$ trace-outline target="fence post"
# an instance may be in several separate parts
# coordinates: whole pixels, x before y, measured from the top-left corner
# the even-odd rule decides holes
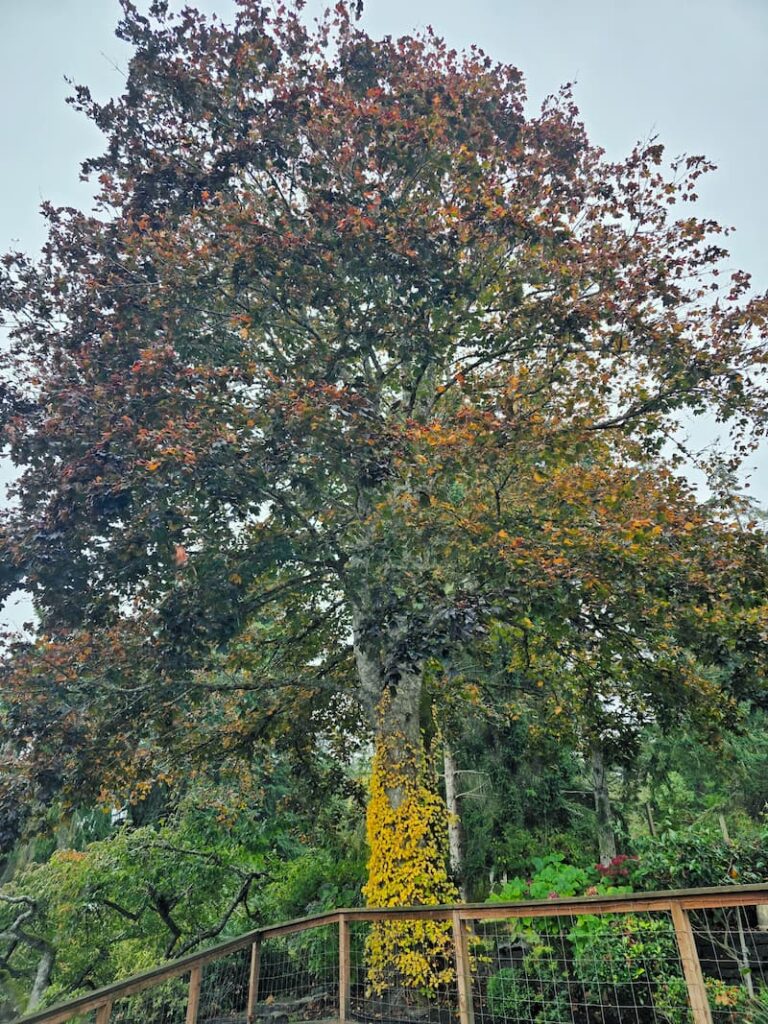
[[[674,926],[693,1017],[694,1024],[712,1024],[712,1017],[701,967],[688,913],[678,903],[672,902],[671,907],[672,919]]]
[[[471,969],[466,930],[461,919],[458,911],[452,911],[452,922],[455,962],[459,1008],[460,1024],[474,1024],[474,1010],[472,990]]]
[[[202,969],[199,965],[191,968],[189,984],[187,1009],[186,1018],[186,1024],[196,1024],[198,1015],[202,974]]]
[[[346,1024],[349,1014],[351,979],[350,925],[347,916],[340,913],[339,918],[339,1024]]]
[[[260,971],[260,940],[258,937],[253,943],[251,949],[248,996],[246,1015],[248,1024],[253,1024],[255,1017],[255,1008],[258,997],[258,990]]]
[[[95,1024],[108,1024],[110,1018],[112,1006],[112,1002],[110,1001],[97,1008],[95,1019]]]

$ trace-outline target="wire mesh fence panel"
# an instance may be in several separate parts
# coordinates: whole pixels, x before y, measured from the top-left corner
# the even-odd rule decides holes
[[[308,921],[253,934],[215,949],[27,1017],[29,1024],[105,1024],[108,999],[110,1024],[234,1024],[246,1021],[250,1008],[259,1024],[339,1021],[391,1024],[768,1024],[768,886],[739,887],[602,898],[590,906],[579,900],[532,906],[508,905],[381,911],[339,911],[341,925],[327,914],[315,924]]]
[[[108,1024],[185,1024],[189,982],[189,974],[169,980],[161,982],[134,995],[116,1000],[113,1004]]]
[[[197,1020],[201,1024],[233,1024],[244,1021],[246,1016],[250,970],[250,947],[206,964],[202,971]]]
[[[256,1016],[261,1019],[283,1021],[319,1020],[338,1017],[339,958],[338,925],[322,925],[284,936],[264,940],[261,945],[258,993]]]
[[[725,907],[691,912],[690,919],[713,1022],[720,1024],[768,1024],[768,931],[759,926],[756,907]]]
[[[432,1024],[448,1024],[458,1018],[458,993],[451,921],[398,920],[389,922],[352,922],[350,926],[350,1016],[357,1021],[387,1021]]]
[[[684,975],[672,922],[666,912],[570,915],[478,921],[470,948],[472,960],[475,1024],[689,1024],[692,1019]]]

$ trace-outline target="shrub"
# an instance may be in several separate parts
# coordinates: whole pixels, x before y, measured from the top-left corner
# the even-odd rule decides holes
[[[573,952],[573,977],[584,988],[584,1002],[597,1002],[604,1005],[629,1003],[633,1005],[652,1007],[657,1017],[672,1024],[684,1024],[688,1019],[688,1004],[685,983],[680,973],[678,951],[672,926],[666,917],[622,914],[601,917],[586,915],[578,919],[568,936]]]
[[[553,853],[541,858],[534,858],[534,872],[529,880],[518,877],[511,879],[489,898],[489,902],[497,902],[568,897],[583,893],[588,887],[598,881],[598,876],[594,871],[565,863],[562,854]]]
[[[742,829],[726,841],[717,825],[707,824],[679,830],[669,829],[657,837],[647,837],[634,843],[638,861],[631,874],[635,888],[647,890],[687,888],[728,884],[745,884],[768,880],[768,825],[764,824]]]
[[[706,983],[710,1005],[716,1012],[716,1018],[719,1024],[768,1024],[768,986],[762,985],[751,998],[743,985],[731,985],[719,979],[706,979]]]
[[[489,978],[487,988],[488,1009],[493,1019],[538,1024],[571,1024],[573,1018],[569,993],[568,979],[562,972],[557,962],[552,959],[553,947],[541,945],[527,954],[520,965],[503,968]]]

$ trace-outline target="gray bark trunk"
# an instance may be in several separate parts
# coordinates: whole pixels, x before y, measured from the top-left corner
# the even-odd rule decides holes
[[[463,876],[462,840],[456,777],[457,775],[456,765],[450,746],[444,741],[443,748],[445,787],[447,808],[449,815],[448,824],[449,858],[450,869],[459,891],[462,902],[468,901]]]
[[[421,703],[422,678],[420,674],[402,672],[398,680],[386,686],[386,699],[380,706],[376,724],[376,739],[385,741],[389,758],[403,769],[410,765],[412,771],[418,771],[419,759],[413,755],[421,749],[420,709]],[[403,787],[395,786],[386,789],[388,801],[394,810],[401,806],[404,796]]]
[[[412,666],[403,666],[394,673],[390,668],[390,678],[385,678],[382,657],[366,644],[362,632],[360,615],[353,614],[353,637],[355,658],[361,687],[361,699],[377,740],[386,739],[389,755],[395,760],[404,764],[413,762],[413,753],[421,748],[421,730],[420,717],[423,673]],[[403,794],[399,786],[386,791],[392,808],[398,808],[402,802]]]
[[[353,613],[353,645],[356,664],[360,685],[361,702],[371,725],[375,729],[377,725],[377,713],[382,693],[383,680],[380,660],[366,643],[363,634],[362,615],[355,609]]]
[[[607,785],[605,767],[602,748],[597,744],[592,747],[591,756],[592,779],[597,825],[597,834],[600,865],[607,866],[616,856],[616,845],[610,801]]]
[[[42,953],[38,966],[34,983],[30,994],[27,1009],[28,1013],[38,1006],[44,994],[50,983],[50,979],[54,964],[55,955],[52,949],[46,948]]]

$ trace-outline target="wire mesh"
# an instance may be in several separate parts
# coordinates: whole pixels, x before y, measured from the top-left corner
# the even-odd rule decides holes
[[[261,945],[257,1017],[282,1024],[286,1021],[320,1020],[338,1017],[339,963],[338,926],[334,924],[309,928],[302,931],[264,941]]]
[[[458,1012],[458,997],[451,921],[398,921],[374,923],[357,921],[350,923],[350,1014],[353,1019],[360,1021],[448,1024],[456,1019]]]
[[[690,913],[690,919],[714,1024],[768,1024],[768,929],[759,925],[756,907],[724,907]]]
[[[197,1020],[202,1024],[232,1024],[245,1021],[247,1007],[251,956],[249,947],[208,963],[203,967]]]
[[[475,1017],[477,1024],[687,1024],[691,1020],[685,979],[673,927],[669,913],[620,913],[514,918],[476,922],[471,947]]]
[[[706,1002],[713,1024],[768,1024],[768,925],[755,906],[729,906],[689,912],[687,918],[660,910],[637,911],[618,907],[605,911],[573,914],[553,908],[542,916],[486,918],[478,907],[476,919],[466,922],[470,988],[475,1024],[693,1024],[707,1019]],[[452,920],[428,921],[400,916],[384,921],[349,920],[349,1017],[364,1024],[468,1024],[460,1017]],[[263,1024],[339,1020],[339,927],[335,924],[312,927],[262,941],[255,1018]],[[251,974],[251,950],[249,946],[206,963],[202,970],[197,1021],[201,1024],[245,1024]],[[190,973],[158,983],[134,995],[114,999],[110,1024],[186,1024]],[[77,1024],[95,1024],[95,1011],[69,1018]]]
[[[111,1024],[185,1024],[189,982],[189,974],[173,979],[161,982],[134,995],[117,1000],[113,1004],[109,1020]]]

